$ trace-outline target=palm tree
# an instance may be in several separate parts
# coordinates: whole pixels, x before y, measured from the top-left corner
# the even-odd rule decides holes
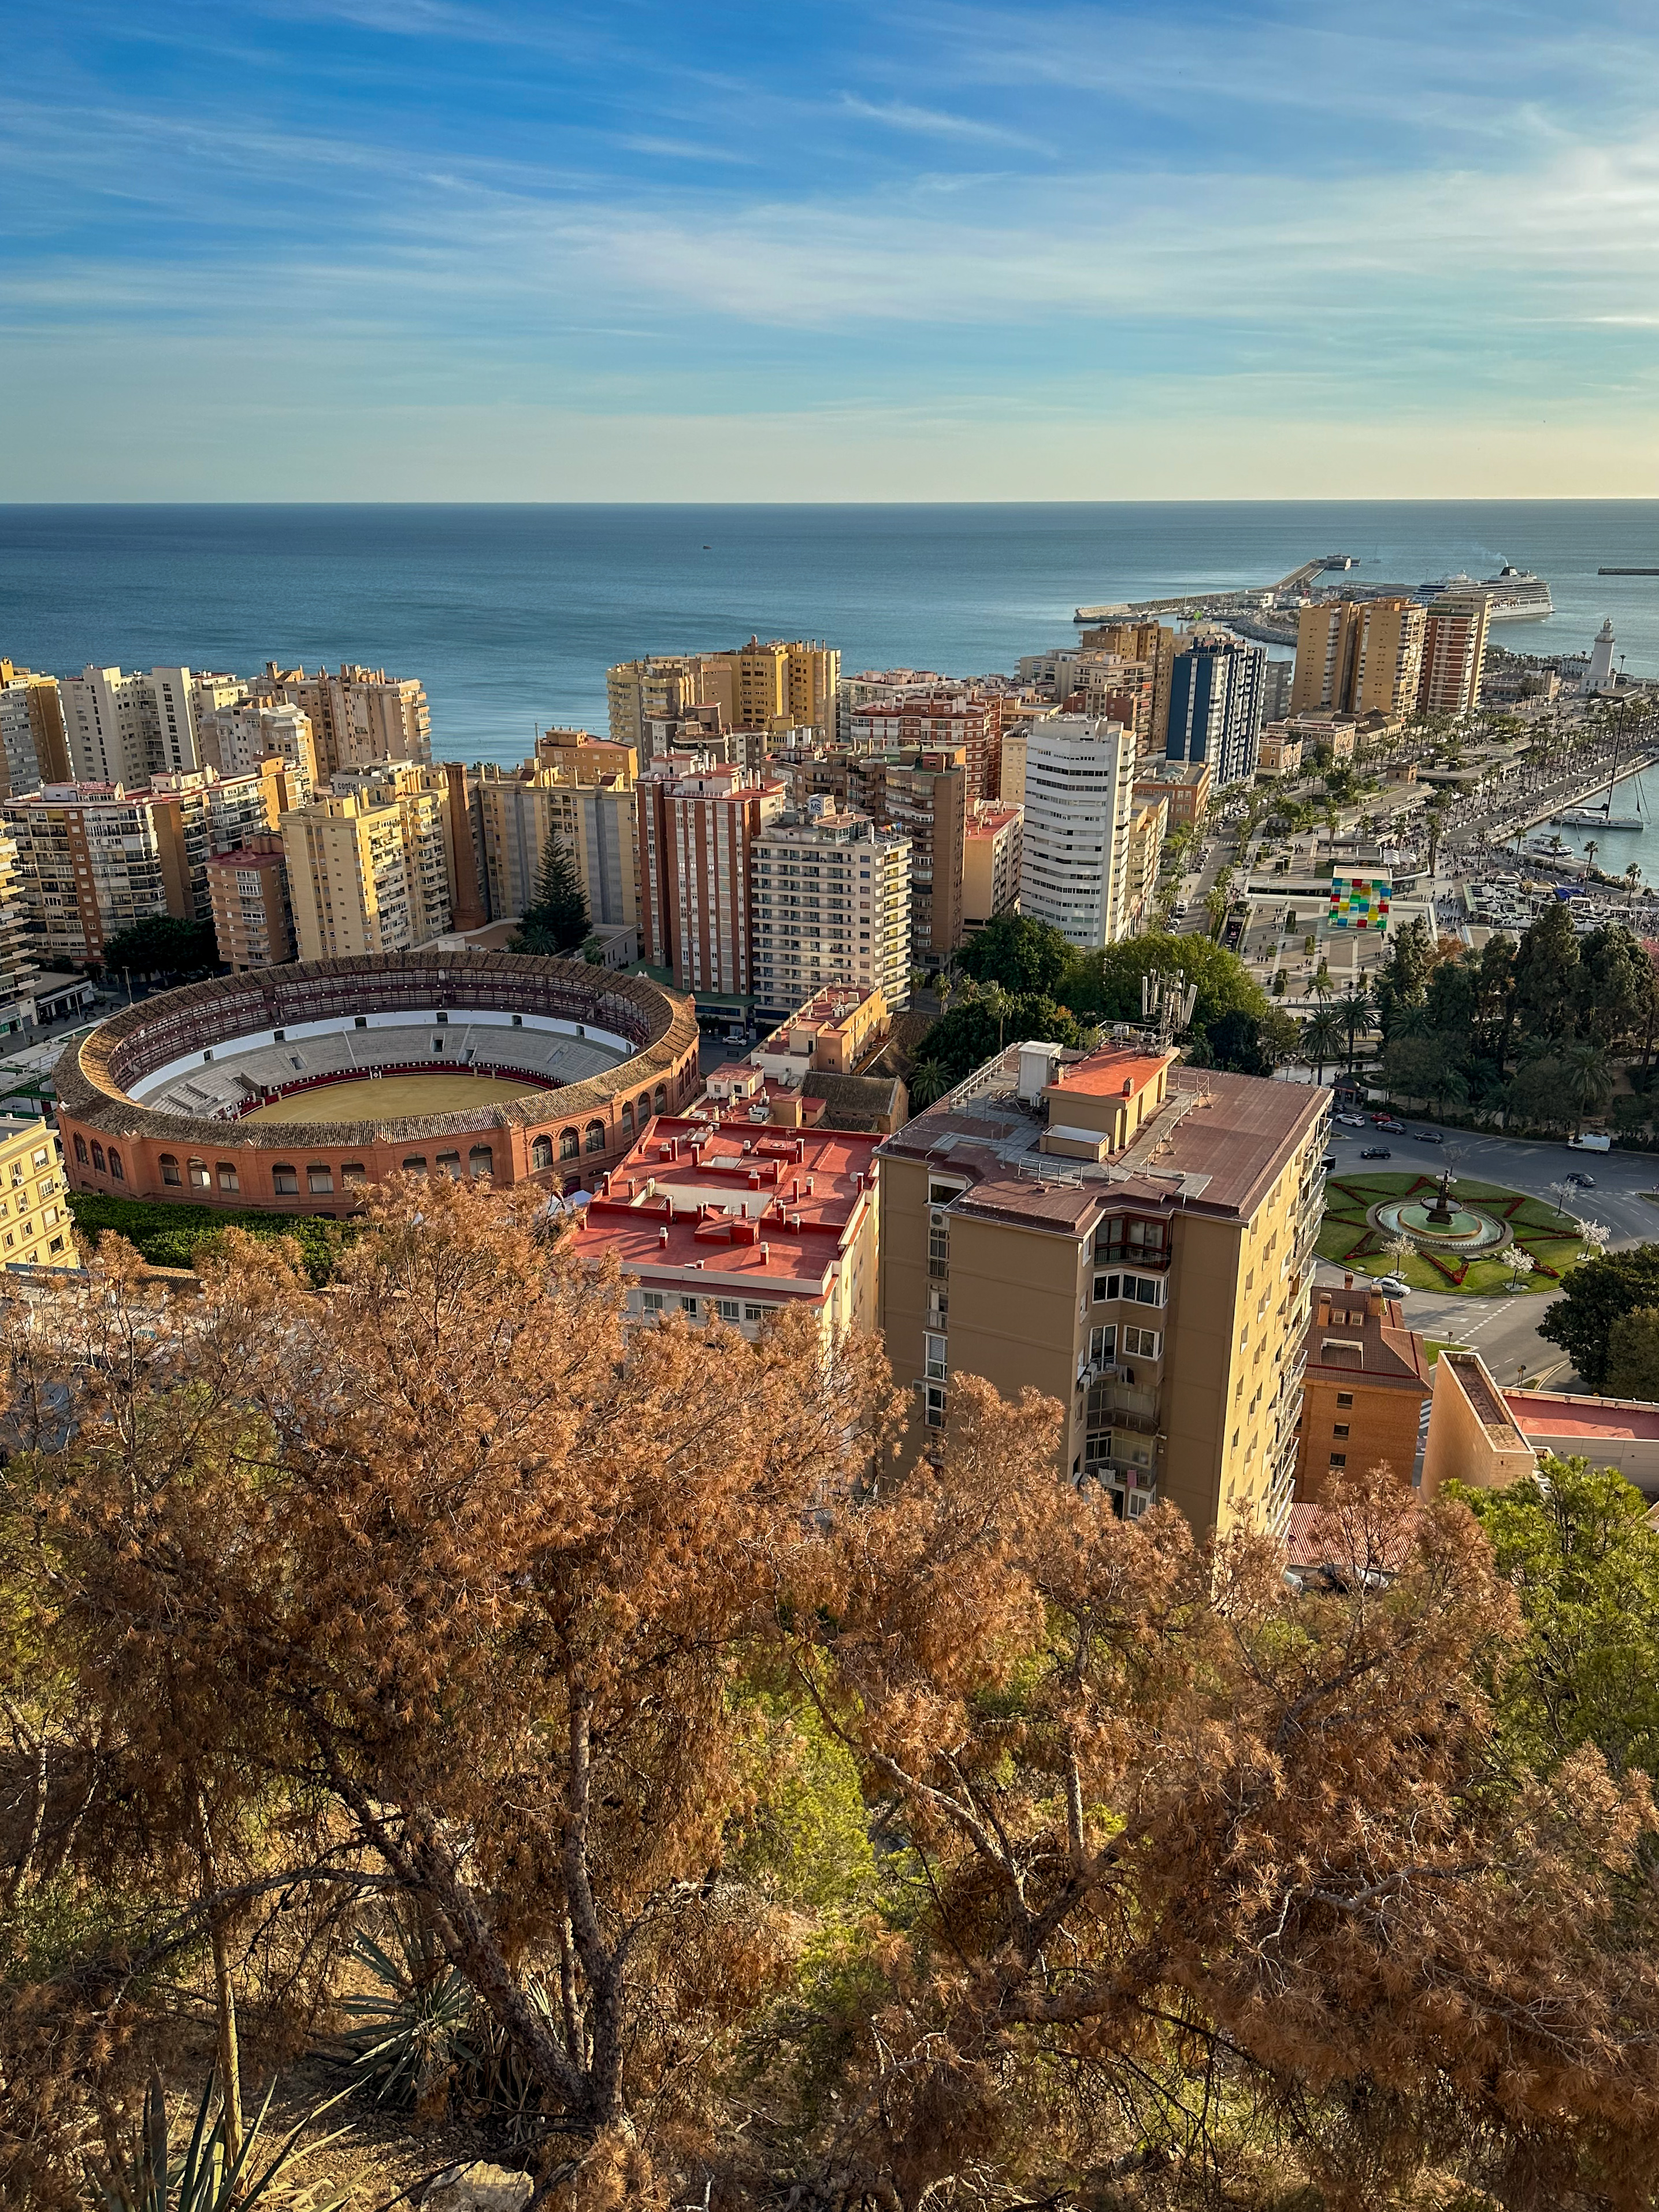
[[[943,1063],[936,1058],[929,1058],[915,1065],[911,1073],[908,1086],[910,1105],[913,1112],[920,1112],[936,1101],[950,1086],[949,1078]]]
[[[979,994],[979,999],[988,1012],[994,1017],[997,1022],[999,1036],[999,1053],[1002,1049],[1004,1028],[1012,1004],[1010,994],[1000,983],[991,982],[982,987]]]
[[[1630,905],[1633,910],[1636,896],[1641,884],[1643,872],[1639,864],[1632,860],[1623,873],[1628,889]]]
[[[1606,1053],[1598,1044],[1580,1042],[1569,1046],[1559,1058],[1560,1078],[1565,1096],[1574,1109],[1575,1134],[1587,1114],[1603,1110],[1613,1095],[1617,1078]]]
[[[1351,1073],[1353,1064],[1357,1036],[1362,1030],[1369,1030],[1372,1009],[1370,994],[1364,984],[1351,984],[1337,1003],[1335,1010],[1342,1022],[1346,1041],[1346,1067]]]
[[[1304,1024],[1301,1035],[1300,1056],[1307,1065],[1315,1066],[1316,1081],[1322,1083],[1324,1065],[1340,1056],[1343,1031],[1341,1018],[1336,1012],[1328,1006],[1322,1006]]]
[[[1584,860],[1583,877],[1586,883],[1593,871],[1593,863],[1599,847],[1597,841],[1591,839],[1586,842],[1584,851]]]
[[[1218,884],[1212,887],[1206,897],[1205,905],[1212,939],[1218,940],[1223,933],[1230,908],[1230,901]]]

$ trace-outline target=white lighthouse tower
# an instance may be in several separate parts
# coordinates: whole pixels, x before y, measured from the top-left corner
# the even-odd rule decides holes
[[[1609,616],[1604,621],[1593,642],[1582,685],[1583,691],[1589,696],[1614,689],[1613,667],[1614,635]]]

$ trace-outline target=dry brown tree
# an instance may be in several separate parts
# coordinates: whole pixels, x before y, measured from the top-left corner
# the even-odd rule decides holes
[[[812,2158],[799,2160],[803,2203],[845,2208],[1088,2202],[1112,2173],[1160,2152],[1191,2179],[1253,2139],[1337,2203],[1374,2203],[1437,2166],[1515,2206],[1648,2205],[1659,2179],[1659,1973],[1652,1893],[1638,1846],[1654,1823],[1644,1778],[1615,1784],[1595,1753],[1571,1755],[1546,1778],[1506,1771],[1480,1680],[1517,1631],[1514,1606],[1468,1514],[1452,1504],[1424,1508],[1402,1547],[1400,1494],[1381,1476],[1341,1497],[1327,1516],[1333,1587],[1305,1595],[1287,1586],[1276,1547],[1243,1536],[1203,1553],[1170,1508],[1127,1527],[1053,1478],[1054,1408],[1033,1398],[1012,1407],[968,1378],[953,1385],[951,1429],[940,1460],[838,1520],[793,1649],[797,1681],[854,1754],[910,1851],[922,1900]]]
[[[228,1953],[245,1961],[278,1917],[295,1926],[289,1976],[366,1903],[392,1899],[415,1910],[483,2005],[574,2160],[623,2129],[630,2191],[646,2193],[649,2162],[630,2132],[644,2112],[674,2128],[706,2126],[696,2093],[726,2014],[744,2021],[788,1951],[720,1881],[722,1834],[747,1785],[732,1680],[815,1538],[813,1508],[864,1474],[884,1371],[867,1346],[823,1354],[812,1322],[782,1321],[761,1343],[678,1322],[625,1335],[623,1285],[547,1244],[512,1197],[437,1181],[375,1193],[368,1227],[319,1297],[279,1252],[232,1234],[203,1266],[200,1301],[161,1300],[124,1247],[106,1243],[88,1292],[66,1290],[11,1330],[12,1431],[3,1509],[12,1708],[52,1747],[55,1771],[14,1790],[14,1877],[25,1885],[64,1860],[145,1905],[57,1981],[33,1983],[14,1959],[3,2085],[22,2161],[58,2070],[93,2080],[185,1960],[210,1960],[222,2066],[237,2057]]]

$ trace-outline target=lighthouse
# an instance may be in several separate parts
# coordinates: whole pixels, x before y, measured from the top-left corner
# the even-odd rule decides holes
[[[1588,696],[1614,690],[1613,658],[1615,641],[1611,619],[1609,616],[1604,621],[1593,642],[1582,685],[1583,691]]]

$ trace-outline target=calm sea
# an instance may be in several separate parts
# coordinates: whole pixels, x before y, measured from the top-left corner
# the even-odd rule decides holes
[[[756,507],[0,507],[0,656],[56,672],[97,663],[175,664],[252,673],[266,660],[370,664],[425,681],[437,757],[514,762],[526,754],[537,726],[556,721],[604,727],[606,665],[641,653],[733,645],[750,635],[819,637],[842,648],[844,671],[900,664],[964,675],[1012,667],[1018,656],[1069,638],[1075,605],[1272,581],[1317,553],[1357,556],[1358,577],[1412,584],[1460,568],[1483,576],[1510,560],[1551,582],[1558,613],[1546,623],[1505,625],[1500,635],[1520,650],[1582,650],[1608,613],[1632,673],[1659,674],[1659,579],[1598,579],[1598,565],[1659,565],[1659,501],[1620,502],[1232,503]]]

